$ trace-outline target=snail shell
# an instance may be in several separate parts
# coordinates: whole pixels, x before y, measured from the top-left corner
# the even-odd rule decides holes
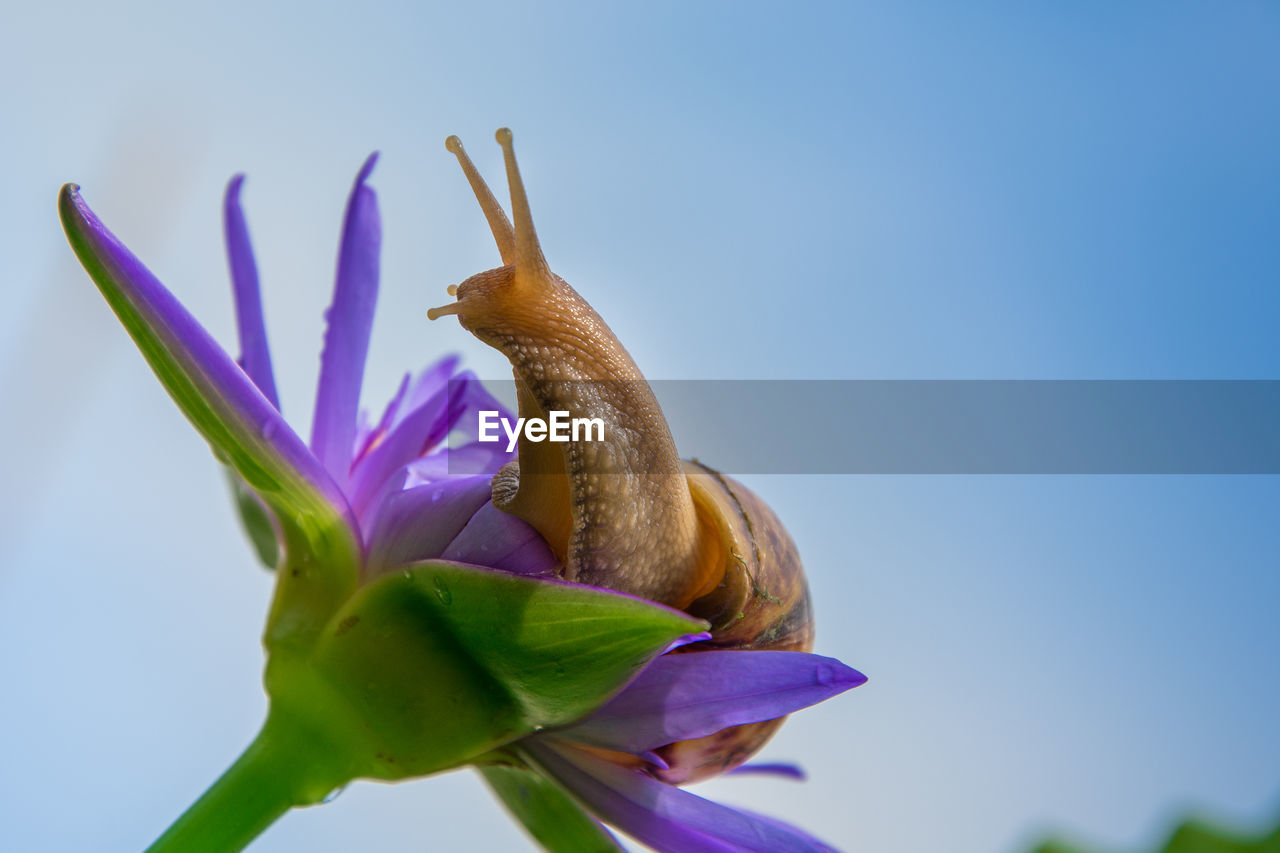
[[[749,489],[700,463],[682,461],[652,389],[613,332],[583,298],[548,267],[535,233],[509,130],[498,130],[510,188],[514,227],[454,136],[445,145],[456,155],[485,214],[504,265],[478,274],[449,289],[458,300],[429,312],[431,318],[456,314],[462,326],[506,355],[514,369],[520,417],[546,420],[549,412],[566,411],[574,418],[600,418],[605,428],[597,440],[554,443],[519,439],[517,460],[500,469],[492,484],[494,505],[521,518],[537,529],[563,564],[563,578],[636,595],[686,611],[711,623],[711,640],[679,649],[690,654],[704,648],[810,651],[814,637],[809,595],[796,547],[776,515]],[[737,766],[758,750],[780,725],[781,719],[734,727],[704,738],[671,744],[656,751],[669,766],[648,771],[672,784],[695,781]]]

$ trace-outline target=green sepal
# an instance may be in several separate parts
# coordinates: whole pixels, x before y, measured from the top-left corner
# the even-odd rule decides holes
[[[617,853],[625,850],[600,823],[592,817],[556,783],[526,765],[513,761],[509,763],[483,765],[478,768],[486,782],[503,803],[511,815],[521,823],[532,837],[549,853]]]
[[[276,531],[269,512],[258,497],[253,493],[233,471],[227,469],[228,481],[243,528],[257,557],[264,567],[275,570],[279,557],[279,545]]]
[[[463,765],[484,753],[545,727],[565,725],[585,717],[618,692],[641,668],[680,637],[705,629],[705,623],[666,607],[592,587],[522,577],[463,564],[431,561],[411,565],[366,584],[330,619],[307,654],[273,653],[267,668],[267,686],[274,702],[296,717],[309,716],[311,726],[352,754],[359,776],[386,779],[423,775]]]

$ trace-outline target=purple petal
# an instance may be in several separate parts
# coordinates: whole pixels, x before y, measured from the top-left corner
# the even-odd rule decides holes
[[[488,391],[471,371],[464,371],[449,382],[449,401],[451,416],[449,427],[449,456],[436,461],[446,463],[437,470],[420,466],[415,471],[421,476],[463,475],[495,472],[503,465],[516,458],[516,454],[506,449],[507,442],[504,437],[498,441],[479,442],[479,412],[484,411],[496,411],[499,418],[514,419],[508,409]]]
[[[661,654],[665,655],[677,648],[694,643],[708,641],[713,637],[710,632],[705,631],[683,635],[675,639],[665,648]]]
[[[375,192],[365,184],[378,156],[376,151],[365,162],[356,179],[347,206],[332,303],[326,314],[327,324],[311,439],[311,449],[339,484],[346,486],[353,453],[358,404],[378,290],[381,229]]]
[[[363,522],[386,489],[384,484],[394,473],[442,443],[454,431],[466,436],[468,428],[479,429],[474,414],[481,406],[501,406],[469,371],[448,379],[457,359],[445,359],[423,374],[398,408],[407,414],[392,416],[391,429],[352,465],[349,492],[357,515]],[[472,474],[491,473],[512,456],[499,449],[501,445],[485,443],[483,453],[464,453],[443,458],[438,475],[420,478],[429,481],[450,474]],[[504,455],[496,465],[493,449]]]
[[[239,363],[249,377],[272,405],[279,409],[279,401],[274,379],[260,296],[259,279],[245,218],[238,198],[245,175],[237,173],[227,186],[224,201],[224,230],[234,297],[238,333],[241,351]]]
[[[358,517],[366,519],[376,497],[382,493],[382,486],[391,475],[422,453],[425,447],[439,443],[447,434],[446,394],[442,389],[437,395],[414,411],[367,453],[353,469],[348,490]]]
[[[808,778],[806,772],[798,765],[787,763],[752,763],[742,765],[727,771],[725,775],[771,775],[796,781],[804,781]]]
[[[448,476],[485,474],[491,476],[503,465],[516,458],[516,454],[505,451],[505,442],[475,442],[441,450],[418,459],[406,466],[410,476],[408,481],[410,485],[422,482],[428,482]]]
[[[818,845],[818,849],[832,853],[836,853],[835,848],[810,836],[802,830],[787,822],[743,808],[735,810],[761,823],[769,825],[781,831],[805,836],[810,838],[814,844]]]
[[[631,753],[646,752],[677,741],[707,736],[728,727],[779,718],[866,682],[865,676],[834,659],[805,653],[778,651],[715,650],[666,655],[653,662],[622,692],[585,721],[564,731],[564,736],[588,744]]]
[[[491,567],[516,574],[549,577],[554,576],[560,564],[536,530],[521,520],[486,503],[474,515],[441,555],[441,559]]]
[[[695,851],[751,851],[755,853],[830,853],[834,848],[785,823],[731,809],[656,780],[641,771],[625,768],[550,737],[534,736],[521,742],[531,758],[601,818],[654,849],[668,853],[691,853]]]
[[[406,373],[392,398],[387,405],[381,418],[376,426],[369,425],[366,411],[361,410],[358,421],[356,440],[355,460],[353,464],[353,469],[360,464],[361,459],[370,451],[372,445],[383,438],[390,427],[392,419],[407,391],[410,379],[410,374]]]
[[[459,415],[451,426],[451,431],[456,431],[462,439],[473,441],[479,438],[479,428],[478,413],[482,410],[497,411],[500,418],[513,420],[513,416],[507,408],[491,394],[471,371],[463,371],[449,382],[449,391],[451,410],[456,410]],[[503,440],[492,444],[505,447],[507,441]]]
[[[277,514],[283,522],[339,520],[354,537],[356,524],[342,492],[258,388],[180,303],[100,221],[86,205],[73,184],[65,186],[59,199],[60,213],[70,241],[79,258],[175,402],[216,451]]]
[[[410,376],[406,374],[396,392],[386,407],[376,427],[370,428],[363,424],[365,413],[361,412],[362,425],[357,430],[357,449],[351,471],[352,482],[358,487],[363,479],[373,479],[372,486],[377,487],[376,480],[385,479],[387,470],[393,470],[417,457],[421,449],[402,459],[390,460],[395,464],[387,465],[385,461],[374,463],[385,470],[376,475],[364,474],[361,469],[367,467],[369,454],[388,440],[389,435],[401,425],[405,419],[446,388],[459,362],[458,355],[447,355],[423,371],[410,384]]]
[[[403,421],[409,414],[446,387],[456,371],[460,358],[456,355],[446,355],[422,371],[412,384],[407,394],[398,405],[388,425],[388,429],[393,429]]]
[[[413,561],[439,557],[480,508],[490,501],[489,477],[451,478],[401,491],[397,490],[388,495],[377,511],[368,546],[368,564],[371,572]]]

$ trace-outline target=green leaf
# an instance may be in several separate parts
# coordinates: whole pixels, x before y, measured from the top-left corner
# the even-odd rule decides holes
[[[642,667],[681,636],[702,630],[706,624],[669,608],[592,587],[528,578],[455,563],[423,562],[378,579],[362,589],[331,619],[306,659],[274,654],[268,666],[268,686],[274,701],[290,704],[294,714],[310,714],[334,741],[345,737],[365,765],[361,775],[391,779],[445,770],[544,727],[564,725],[586,716],[618,692]]]
[[[480,771],[484,779],[514,817],[521,822],[532,837],[549,853],[616,853],[624,850],[604,827],[587,813],[557,784],[528,767],[503,764],[482,766]]]

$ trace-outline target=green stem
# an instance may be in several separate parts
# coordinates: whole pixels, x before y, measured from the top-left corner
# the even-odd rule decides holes
[[[147,853],[232,853],[243,849],[293,806],[313,804],[348,780],[329,762],[315,761],[329,752],[325,745],[300,726],[271,712],[257,737],[225,773],[147,849]]]

